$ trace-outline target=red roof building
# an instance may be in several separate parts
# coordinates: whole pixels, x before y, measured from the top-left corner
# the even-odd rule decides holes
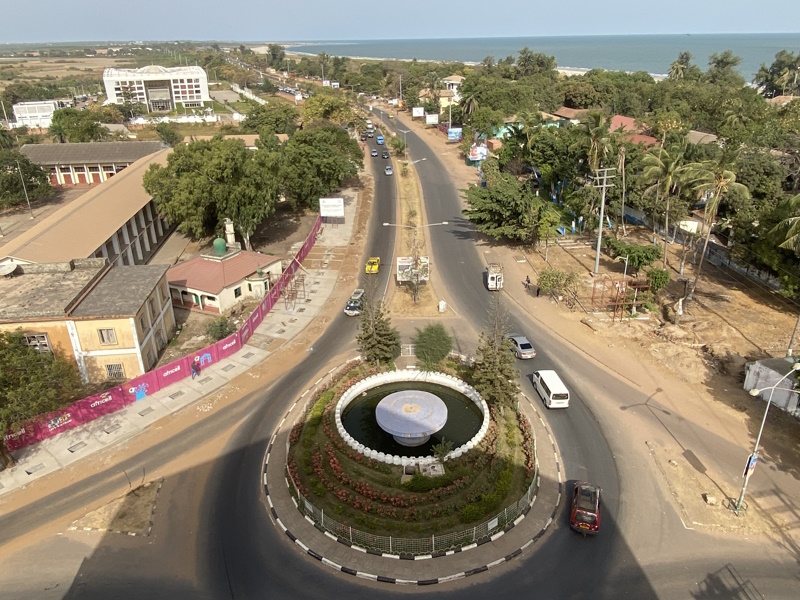
[[[179,307],[199,309],[210,312],[223,313],[228,311],[245,300],[263,298],[269,289],[272,281],[276,280],[282,273],[281,258],[250,251],[243,251],[236,248],[227,248],[224,240],[218,238],[214,243],[214,254],[199,256],[174,266],[167,271],[167,279],[173,304]]]

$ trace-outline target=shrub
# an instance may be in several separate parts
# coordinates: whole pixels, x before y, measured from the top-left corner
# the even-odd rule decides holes
[[[484,511],[482,505],[479,503],[466,505],[459,513],[459,520],[463,523],[468,523],[476,521],[480,519],[484,516]]]
[[[441,323],[435,323],[427,326],[421,330],[417,329],[417,333],[414,342],[416,347],[415,350],[417,358],[422,362],[425,367],[430,368],[437,364],[447,357],[452,349],[453,341]]]
[[[237,327],[225,316],[222,316],[209,322],[206,327],[206,332],[209,337],[216,341],[219,341],[235,332]]]
[[[652,269],[647,272],[648,281],[649,279],[652,292],[655,293],[667,287],[670,282],[670,275],[668,271],[664,269]]]

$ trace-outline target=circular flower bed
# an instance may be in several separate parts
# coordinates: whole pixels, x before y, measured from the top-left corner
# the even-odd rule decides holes
[[[504,508],[518,501],[530,487],[535,469],[535,454],[530,425],[524,416],[511,410],[495,411],[487,406],[480,440],[444,463],[446,474],[436,477],[405,473],[407,466],[377,460],[347,443],[339,432],[340,421],[336,418],[340,399],[357,383],[384,371],[359,363],[327,386],[314,394],[302,418],[298,419],[290,433],[287,472],[298,492],[326,515],[338,521],[378,535],[393,535],[413,533],[436,534],[462,530],[465,526],[492,517]],[[420,461],[415,459],[406,465]]]

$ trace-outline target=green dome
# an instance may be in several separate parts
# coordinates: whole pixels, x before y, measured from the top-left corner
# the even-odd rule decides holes
[[[213,249],[215,255],[222,256],[226,254],[227,250],[227,246],[226,241],[222,238],[216,238],[213,242]]]

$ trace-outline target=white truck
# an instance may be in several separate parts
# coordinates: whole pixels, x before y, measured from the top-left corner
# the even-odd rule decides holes
[[[498,291],[503,288],[503,267],[501,263],[489,263],[487,267],[486,276],[486,285],[488,290],[493,291]]]

